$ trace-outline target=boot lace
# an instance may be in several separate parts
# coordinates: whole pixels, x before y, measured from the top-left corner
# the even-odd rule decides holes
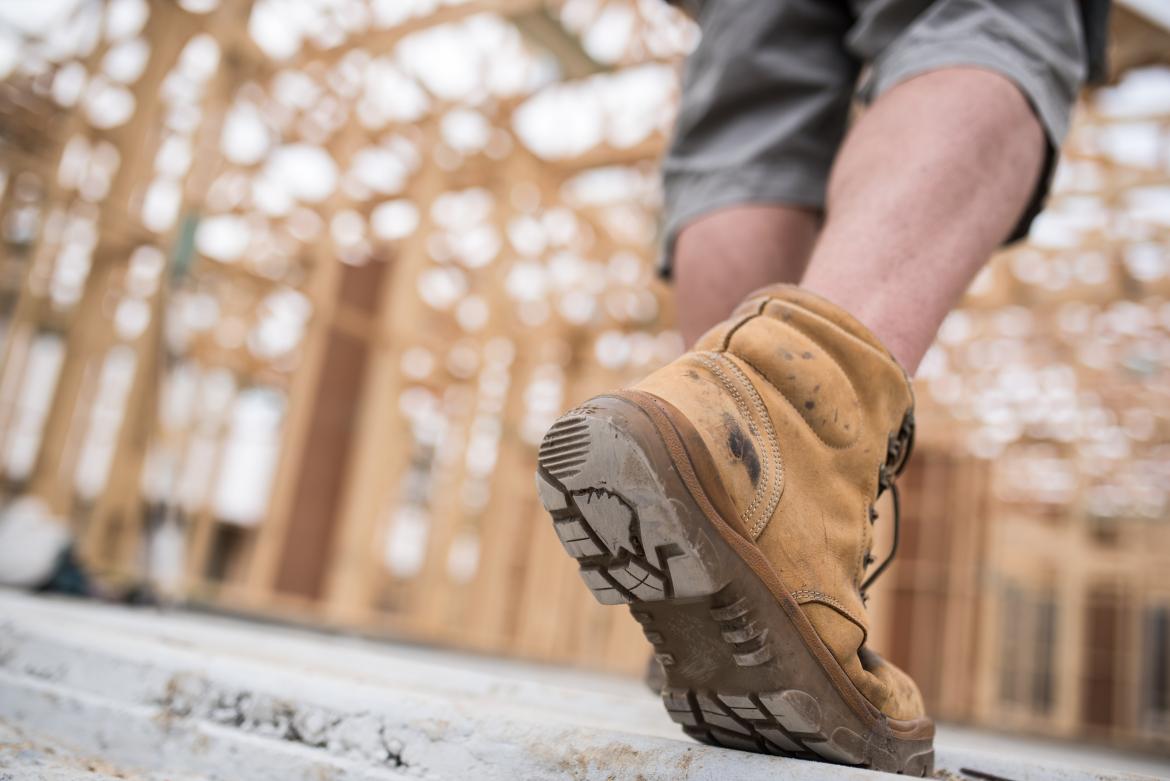
[[[886,459],[879,468],[878,492],[874,503],[887,489],[891,492],[893,508],[892,546],[887,556],[862,583],[860,590],[863,600],[867,600],[868,589],[891,564],[897,552],[900,534],[900,498],[895,479],[901,474],[909,460],[913,448],[915,428],[913,410],[907,412],[898,431],[889,437]],[[878,515],[872,503],[869,508],[869,518],[871,525],[878,520]],[[871,553],[867,552],[864,563],[867,569],[875,560]]]

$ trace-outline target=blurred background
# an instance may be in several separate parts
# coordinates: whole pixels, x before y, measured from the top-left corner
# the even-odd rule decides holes
[[[0,581],[17,587],[201,607],[522,658],[631,673],[642,669],[649,647],[628,614],[597,607],[541,512],[532,485],[537,443],[556,416],[586,397],[634,380],[680,353],[669,288],[654,278],[659,198],[656,164],[672,126],[680,63],[699,35],[686,18],[658,0],[5,0],[0,14]],[[920,444],[904,484],[902,551],[872,599],[876,645],[920,681],[932,712],[948,720],[1170,753],[1170,6],[1157,0],[1119,0],[1113,14],[1111,84],[1084,94],[1051,198],[1027,242],[1001,254],[977,280],[925,359],[918,382]]]

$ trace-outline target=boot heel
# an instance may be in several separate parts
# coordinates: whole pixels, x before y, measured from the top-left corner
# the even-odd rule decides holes
[[[648,602],[712,595],[720,591],[728,581],[717,550],[696,516],[701,512],[673,470],[666,446],[646,414],[634,404],[618,397],[600,397],[558,419],[540,445],[536,481],[541,501],[552,518],[555,531],[566,551],[578,561],[582,578],[601,604]]]

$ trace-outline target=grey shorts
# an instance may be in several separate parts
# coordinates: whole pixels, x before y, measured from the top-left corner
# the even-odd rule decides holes
[[[668,276],[675,238],[683,226],[709,211],[743,203],[778,203],[823,210],[829,170],[845,133],[854,98],[866,104],[895,85],[914,76],[947,67],[972,66],[997,71],[1013,81],[1030,101],[1050,141],[1049,164],[1032,205],[1011,238],[1023,236],[1046,195],[1057,147],[1067,133],[1072,107],[1096,55],[1102,20],[1085,9],[1095,0],[916,0],[678,0],[698,20],[703,37],[685,65],[681,105],[673,141],[663,165],[665,199],[663,272]]]

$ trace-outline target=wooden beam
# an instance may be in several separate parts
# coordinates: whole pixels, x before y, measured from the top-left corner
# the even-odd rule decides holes
[[[54,392],[28,491],[43,498],[55,514],[64,515],[69,508],[72,495],[71,475],[61,474],[61,465],[76,410],[82,372],[92,357],[92,335],[95,328],[109,323],[103,312],[107,284],[112,266],[120,264],[131,248],[118,236],[110,237],[108,222],[124,219],[135,191],[146,178],[154,156],[149,153],[157,142],[157,129],[161,124],[161,85],[176,63],[190,32],[186,24],[188,14],[170,3],[153,5],[143,35],[151,43],[149,60],[143,75],[133,87],[136,110],[130,120],[107,136],[117,142],[120,162],[99,214],[99,239],[75,318],[68,335],[66,353]]]
[[[566,29],[550,12],[546,6],[540,5],[529,10],[514,14],[510,19],[527,41],[533,45],[549,52],[554,56],[561,68],[562,76],[566,79],[581,79],[611,70],[610,66],[600,64],[586,52],[580,40]]]

